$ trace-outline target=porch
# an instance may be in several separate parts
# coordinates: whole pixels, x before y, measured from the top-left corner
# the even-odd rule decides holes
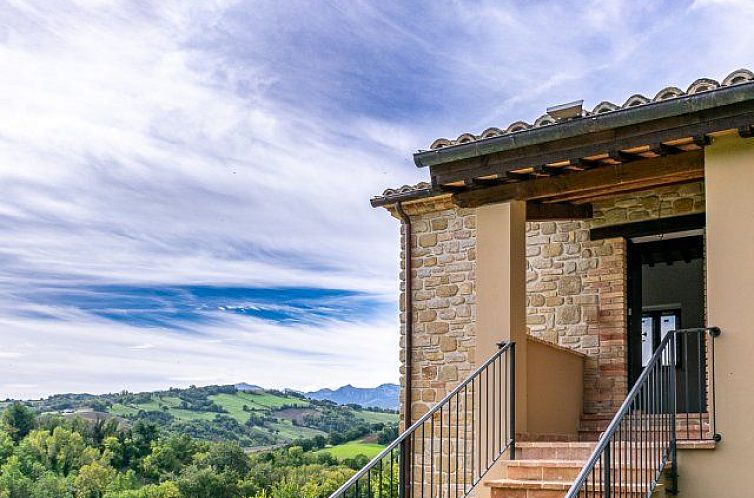
[[[371,496],[375,471],[380,490],[406,497],[490,496],[494,498],[576,496],[646,496],[677,488],[683,496],[748,496],[747,459],[752,456],[748,414],[754,410],[754,370],[749,361],[754,342],[747,326],[754,318],[747,296],[754,291],[754,270],[747,262],[754,249],[754,202],[747,187],[754,184],[754,73],[739,70],[720,83],[699,79],[685,93],[673,88],[662,90],[652,101],[634,96],[621,108],[602,103],[592,112],[540,119],[534,127],[517,122],[506,130],[490,129],[477,136],[465,134],[455,141],[437,140],[432,150],[415,154],[417,166],[429,166],[431,183],[389,191],[372,201],[402,220],[403,271],[401,313],[404,435],[335,496],[362,496],[354,484]],[[397,481],[383,489],[386,464]]]

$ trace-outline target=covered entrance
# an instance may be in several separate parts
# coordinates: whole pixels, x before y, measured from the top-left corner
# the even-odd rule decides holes
[[[662,226],[644,223],[625,227],[627,244],[628,341],[627,355],[629,387],[635,383],[665,336],[674,330],[704,327],[705,319],[704,258],[704,214],[664,219]],[[684,334],[677,337],[675,361],[671,363],[669,359],[663,362],[663,368],[674,368],[676,376],[681,380],[677,394],[678,411],[688,413],[706,413],[706,358],[705,343],[701,334]]]

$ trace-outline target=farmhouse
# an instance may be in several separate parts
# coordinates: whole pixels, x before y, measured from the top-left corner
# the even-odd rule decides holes
[[[754,308],[749,301],[754,293],[754,138],[754,73],[740,69],[719,81],[700,78],[686,89],[667,87],[652,97],[631,95],[622,106],[605,101],[586,111],[580,102],[554,107],[532,124],[523,122],[435,141],[428,150],[414,154],[414,164],[428,173],[427,183],[387,190],[370,201],[399,219],[402,232],[401,301],[402,414],[405,433],[333,496],[380,496],[373,487],[389,471],[403,497],[645,497],[676,493],[686,498],[752,496],[748,481],[754,449],[750,418],[754,410]]]

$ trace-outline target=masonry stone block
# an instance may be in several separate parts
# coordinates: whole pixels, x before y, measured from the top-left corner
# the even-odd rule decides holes
[[[424,234],[419,236],[419,246],[422,247],[427,248],[436,246],[437,242],[437,234]]]
[[[560,295],[575,295],[580,293],[582,289],[582,284],[580,276],[564,276],[559,279],[558,286],[558,291]]]

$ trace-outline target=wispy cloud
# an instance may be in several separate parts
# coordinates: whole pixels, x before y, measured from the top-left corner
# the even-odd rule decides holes
[[[8,379],[0,394],[31,395],[62,390],[140,389],[178,384],[244,380],[259,384],[296,386],[385,381],[397,378],[397,221],[368,207],[367,199],[385,187],[425,179],[410,161],[410,153],[436,138],[536,118],[547,105],[579,98],[621,101],[636,91],[652,94],[667,84],[685,85],[700,76],[720,77],[739,66],[752,66],[753,13],[747,2],[722,1],[454,2],[393,3],[358,1],[317,3],[233,1],[182,2],[10,1],[0,7],[0,336],[0,377]]]

